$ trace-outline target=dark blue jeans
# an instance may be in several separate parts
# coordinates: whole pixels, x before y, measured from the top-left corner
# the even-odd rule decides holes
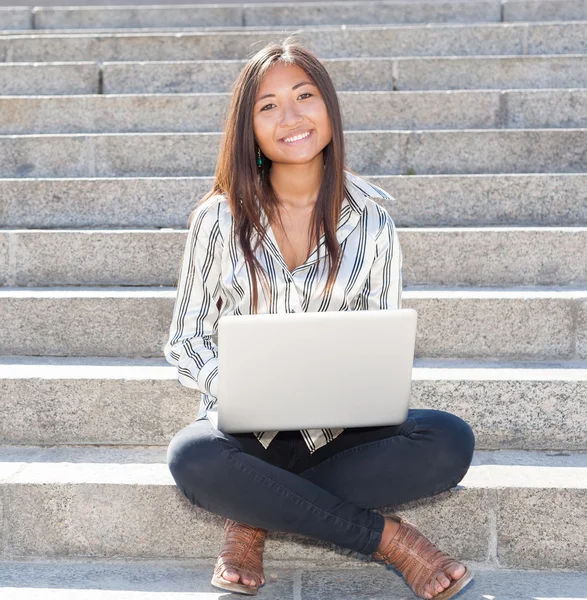
[[[413,500],[438,494],[457,485],[465,475],[471,463],[475,444],[473,430],[460,417],[444,411],[411,408],[403,425],[347,428],[335,439],[311,454],[298,431],[280,431],[266,450],[252,433],[226,434],[217,429],[206,419],[195,421],[177,432],[169,444],[167,454],[168,466],[177,485],[190,503],[218,515],[256,527],[311,536],[368,555],[372,554],[379,545],[384,525],[383,515],[371,509],[397,505]]]

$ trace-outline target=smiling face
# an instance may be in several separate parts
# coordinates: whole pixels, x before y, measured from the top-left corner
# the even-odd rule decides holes
[[[297,164],[309,163],[314,160],[322,161],[322,151],[332,139],[332,133],[328,111],[319,90],[311,81],[309,77],[303,69],[297,65],[276,63],[269,70],[260,84],[254,108],[254,135],[261,152],[274,163]],[[299,134],[311,132],[306,138],[295,141],[284,141]]]

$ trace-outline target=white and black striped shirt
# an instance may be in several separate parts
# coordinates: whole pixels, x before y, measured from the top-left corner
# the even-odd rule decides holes
[[[270,306],[259,286],[258,313],[393,309],[401,307],[402,276],[402,254],[394,223],[388,212],[376,199],[394,199],[384,190],[345,170],[345,195],[336,234],[344,256],[331,294],[322,295],[328,269],[318,267],[316,247],[304,263],[290,273],[271,228],[267,232],[269,238],[258,247],[256,255],[268,275],[274,298]],[[165,360],[177,367],[179,384],[201,391],[201,400],[196,421],[217,410],[218,367],[217,324],[220,316],[252,314],[252,287],[240,244],[235,245],[232,234],[232,215],[227,196],[218,194],[199,205],[188,231],[168,340],[164,349]],[[335,438],[345,428],[321,428],[300,431],[311,453]],[[253,432],[266,449],[279,431]],[[325,261],[325,235],[320,240],[320,262]],[[269,227],[266,214],[262,211],[261,218],[265,230]],[[223,301],[219,311],[217,305],[220,297]]]

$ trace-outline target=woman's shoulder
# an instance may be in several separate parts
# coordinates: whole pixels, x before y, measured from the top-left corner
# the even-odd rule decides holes
[[[377,239],[385,227],[394,228],[394,222],[391,214],[392,204],[395,200],[387,191],[364,178],[349,172],[345,171],[347,179],[353,186],[354,190],[362,195],[362,201],[364,204],[364,209],[367,213],[366,218],[362,220],[373,238]]]
[[[344,170],[346,179],[357,187],[367,198],[379,200],[386,200],[393,201],[394,199],[391,194],[390,194],[382,188],[378,186],[371,181],[349,171]]]
[[[224,223],[228,216],[231,217],[230,208],[227,193],[217,193],[199,201],[193,212],[193,220],[197,217],[207,221],[209,226],[212,226],[217,221]]]

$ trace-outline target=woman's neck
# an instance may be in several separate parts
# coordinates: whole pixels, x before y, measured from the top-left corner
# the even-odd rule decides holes
[[[272,163],[269,178],[274,191],[287,210],[306,210],[314,205],[317,199],[319,190],[322,181],[324,166],[321,152],[311,163],[301,164]]]

